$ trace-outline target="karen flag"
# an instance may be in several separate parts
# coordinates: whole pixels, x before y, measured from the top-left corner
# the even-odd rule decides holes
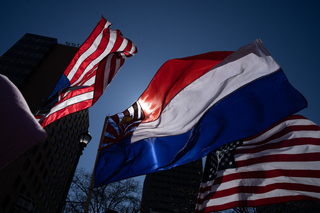
[[[241,48],[235,52],[211,52],[199,55],[167,61],[158,71],[144,92],[134,104],[123,112],[106,118],[107,122],[104,128],[104,136],[101,142],[100,151],[95,169],[95,187],[126,178],[168,169],[194,161],[203,157],[209,153],[227,143],[251,136],[264,130],[276,122],[306,107],[307,103],[303,96],[291,86],[282,70],[264,47],[259,39]]]
[[[197,213],[221,211],[227,209],[237,207],[253,207],[284,202],[302,200],[320,200],[320,127],[311,121],[300,115],[291,115],[278,122],[266,130],[258,134],[245,139],[227,144],[214,151],[208,155],[204,173],[203,180],[200,186],[196,210]]]
[[[92,33],[82,45],[66,69],[63,74],[46,103],[41,108],[36,116],[43,127],[69,114],[88,108],[94,104],[104,92],[123,64],[126,58],[134,55],[137,51],[136,47],[133,42],[128,39],[124,38],[119,30],[110,29],[111,23],[102,17],[100,21]]]

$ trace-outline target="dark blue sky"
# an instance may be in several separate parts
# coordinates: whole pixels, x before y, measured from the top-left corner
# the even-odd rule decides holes
[[[120,29],[124,36],[132,40],[138,48],[138,53],[127,60],[118,74],[99,101],[89,110],[90,120],[90,126],[89,130],[93,138],[81,158],[78,167],[84,167],[90,172],[93,168],[97,149],[105,116],[114,114],[124,110],[137,100],[161,65],[169,59],[189,56],[212,51],[236,50],[242,46],[260,38],[269,52],[280,65],[284,71],[292,85],[304,95],[308,102],[308,107],[299,113],[320,125],[320,52],[320,18],[318,1],[287,1],[275,0],[269,1],[229,0],[225,1],[211,0],[164,0],[160,1],[146,0],[125,0],[121,1],[99,0],[86,1],[54,0],[39,1],[33,0],[0,0],[0,56],[26,33],[31,33],[56,38],[61,45],[67,42],[81,44],[89,35],[99,21],[102,15],[113,24],[112,29]]]

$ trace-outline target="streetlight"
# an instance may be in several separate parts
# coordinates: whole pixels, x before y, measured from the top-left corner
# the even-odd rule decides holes
[[[89,142],[91,141],[92,137],[88,132],[86,132],[82,133],[79,137],[79,141],[81,149],[80,148],[81,154],[79,155],[82,155],[82,152]]]
[[[83,133],[82,133],[79,138],[80,142],[80,144],[82,144],[86,146],[91,140],[92,138],[92,136],[87,132]]]

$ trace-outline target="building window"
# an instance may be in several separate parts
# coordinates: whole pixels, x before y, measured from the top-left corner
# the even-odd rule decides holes
[[[49,148],[46,154],[47,159],[51,153],[51,150]]]
[[[39,197],[40,199],[43,195],[44,191],[42,190],[39,195]]]
[[[46,139],[43,145],[43,149],[45,150],[47,148],[48,142]]]
[[[34,171],[33,167],[29,172],[28,177],[29,179],[33,176],[34,172]]]
[[[52,128],[51,127],[49,135],[52,136],[54,132],[54,129]]]
[[[56,140],[56,138],[55,136],[52,140],[52,144],[55,144]]]
[[[44,172],[42,177],[45,177],[47,174],[47,168]]]
[[[36,189],[36,192],[40,192],[39,191],[41,187],[40,183],[39,183]]]
[[[23,166],[24,171],[26,171],[30,165],[30,163],[31,163],[29,159],[28,158],[25,162],[25,164]]]
[[[21,177],[19,175],[14,182],[13,186],[16,188],[18,187],[21,181]]]
[[[49,164],[50,166],[53,161],[53,158],[52,156],[49,160]]]
[[[27,187],[23,184],[20,190],[20,193],[23,194],[26,188]]]
[[[39,171],[42,171],[44,167],[45,166],[43,160],[42,162],[39,169],[41,170]]]
[[[32,183],[33,186],[35,186],[38,181],[38,177],[36,175]]]
[[[7,194],[1,205],[2,208],[5,209],[6,209],[7,206],[11,199],[12,198],[8,195]]]
[[[41,153],[39,153],[36,159],[36,163],[39,163],[41,159],[42,155],[41,157]]]

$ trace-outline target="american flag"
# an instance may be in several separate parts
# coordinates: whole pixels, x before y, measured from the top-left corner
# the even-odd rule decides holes
[[[43,127],[69,114],[88,108],[94,104],[104,92],[123,64],[126,58],[133,55],[138,51],[134,43],[128,39],[124,38],[119,30],[110,29],[111,23],[102,17],[100,21],[92,33],[82,45],[64,72],[52,95],[40,110],[36,117]],[[61,82],[64,82],[62,86]]]
[[[311,121],[300,115],[292,115],[280,121],[261,133],[244,140],[224,145],[208,155],[205,168],[203,180],[200,187],[196,209],[196,213],[219,211],[236,207],[250,207],[304,199],[315,200],[320,199],[320,127]]]

